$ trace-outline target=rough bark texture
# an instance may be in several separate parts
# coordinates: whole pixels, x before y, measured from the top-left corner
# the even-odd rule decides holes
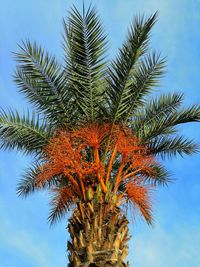
[[[127,242],[129,238],[128,226],[128,221],[119,208],[112,204],[106,202],[95,204],[94,199],[85,203],[80,203],[74,211],[72,216],[69,222],[68,229],[72,240],[68,242],[69,259],[69,263],[68,267],[98,267],[102,266],[109,267],[124,267],[129,266],[124,262],[128,252]]]

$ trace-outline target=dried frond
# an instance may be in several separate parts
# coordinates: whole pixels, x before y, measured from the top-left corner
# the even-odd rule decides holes
[[[74,204],[75,200],[75,198],[74,193],[70,187],[67,187],[63,188],[56,188],[51,191],[54,193],[54,196],[51,202],[52,209],[49,215],[49,220],[51,224],[55,222],[63,216],[65,212],[69,210],[72,205]]]
[[[150,223],[152,222],[152,207],[151,200],[149,195],[152,189],[152,187],[151,186],[143,185],[139,183],[131,182],[126,185],[127,191],[127,197],[133,204],[135,206],[139,209],[141,213],[147,222]]]

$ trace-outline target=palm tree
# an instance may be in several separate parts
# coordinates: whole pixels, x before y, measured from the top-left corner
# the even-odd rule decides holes
[[[106,61],[107,41],[103,26],[95,9],[91,6],[81,13],[74,6],[69,13],[69,17],[63,21],[64,29],[64,62],[61,66],[54,57],[41,47],[28,41],[22,43],[20,50],[15,56],[18,63],[15,74],[15,81],[19,89],[36,109],[36,113],[30,112],[22,116],[16,111],[1,111],[0,118],[0,132],[1,148],[6,149],[17,149],[34,156],[33,164],[27,171],[17,187],[18,194],[25,197],[37,190],[46,189],[52,193],[51,210],[49,216],[50,223],[55,223],[65,215],[69,210],[73,211],[68,227],[71,239],[68,243],[69,261],[69,266],[128,266],[125,262],[128,251],[127,241],[130,237],[128,229],[127,208],[137,208],[148,224],[152,224],[152,211],[151,194],[156,186],[167,184],[170,180],[167,170],[159,163],[159,159],[197,152],[197,145],[191,140],[179,135],[177,125],[200,120],[200,107],[196,105],[185,108],[181,107],[183,97],[182,93],[164,94],[153,99],[148,97],[165,71],[165,59],[149,49],[149,42],[151,30],[157,19],[157,12],[149,17],[141,16],[136,16],[130,27],[125,41],[120,49],[116,58],[110,62]]]

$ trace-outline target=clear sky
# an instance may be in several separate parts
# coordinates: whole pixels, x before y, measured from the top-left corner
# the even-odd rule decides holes
[[[154,212],[155,224],[153,228],[148,227],[145,223],[139,220],[131,227],[132,238],[130,242],[130,249],[129,258],[131,266],[144,267],[193,267],[200,266],[200,256],[199,252],[200,236],[200,155],[195,155],[191,157],[179,158],[166,162],[167,167],[172,171],[175,182],[168,187],[159,189],[156,194]],[[152,39],[152,47],[162,52],[162,56],[167,56],[168,62],[168,70],[159,88],[159,92],[180,91],[185,93],[185,105],[192,103],[200,103],[200,0],[96,0],[92,2],[97,6],[100,13],[110,40],[109,57],[114,56],[124,37],[128,26],[135,13],[141,13],[149,14],[157,10],[159,11],[159,20],[154,28]],[[23,170],[29,166],[30,160],[18,153],[0,151],[0,267],[45,267],[66,266],[67,259],[66,254],[66,243],[68,236],[66,228],[67,218],[51,229],[47,223],[49,195],[42,193],[38,193],[25,200],[16,197],[16,185]],[[11,51],[17,51],[17,44],[27,38],[45,46],[50,52],[56,55],[62,61],[61,35],[62,31],[62,18],[66,16],[68,9],[74,4],[80,8],[83,0],[16,0],[0,0],[1,7],[0,12],[0,106],[4,108],[8,107],[16,108],[21,112],[27,109],[28,105],[23,96],[18,93],[12,79],[15,64],[12,58]],[[200,125],[191,124],[181,128],[186,136],[190,136],[200,143]],[[86,5],[91,1],[85,1]]]

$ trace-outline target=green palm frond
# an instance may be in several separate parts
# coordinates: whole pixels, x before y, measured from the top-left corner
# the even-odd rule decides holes
[[[176,112],[172,113],[172,118],[171,118],[173,126],[174,125],[176,125],[191,122],[199,122],[200,120],[200,106],[198,105],[191,105],[190,107],[186,108],[181,108],[183,109]]]
[[[150,91],[156,86],[158,85],[159,78],[161,78],[164,72],[165,66],[165,59],[162,58],[154,52],[152,53],[147,56],[140,62],[138,67],[135,71],[133,77],[131,77],[130,82],[130,86],[129,84],[131,96],[127,104],[127,110],[122,117],[125,125],[128,121],[133,115],[136,109],[137,109],[145,104],[145,98]]]
[[[23,175],[17,186],[17,193],[19,196],[26,197],[30,194],[36,191],[38,188],[36,184],[36,178],[37,174],[38,166],[33,166],[35,167],[31,167],[24,171]]]
[[[119,51],[117,58],[111,64],[111,66],[108,71],[108,88],[107,92],[108,102],[110,110],[110,115],[112,119],[113,123],[119,120],[124,113],[128,113],[130,108],[133,92],[136,94],[133,87],[134,85],[134,75],[135,73],[137,77],[137,70],[140,65],[138,72],[142,72],[146,75],[147,69],[150,73],[150,67],[152,70],[152,63],[154,66],[158,62],[153,62],[150,57],[143,60],[141,66],[139,59],[144,55],[147,50],[149,39],[150,32],[155,22],[157,17],[157,13],[156,13],[145,20],[144,17],[136,17],[132,24],[130,29],[126,40],[122,47]],[[135,79],[137,80],[136,76]]]
[[[69,92],[67,88],[67,82],[64,74],[60,66],[57,62],[55,58],[51,56],[41,47],[36,45],[36,43],[32,44],[28,40],[20,46],[21,51],[15,54],[16,61],[19,63],[14,77],[16,83],[22,92],[35,107],[46,114],[48,118],[60,125],[65,124],[71,123],[70,119],[72,110],[70,106],[72,97]]]
[[[40,164],[36,162],[32,164],[32,167],[30,167],[26,170],[24,172],[22,176],[22,178],[19,182],[17,186],[17,193],[19,196],[26,197],[30,195],[32,193],[36,191],[44,189],[48,189],[59,185],[60,184],[59,177],[52,177],[52,179],[48,180],[48,182],[41,184],[43,185],[38,186],[36,183],[36,178],[39,172],[39,170]]]
[[[147,142],[156,137],[163,135],[176,134],[177,132],[177,127],[178,125],[190,122],[196,122],[200,121],[200,106],[196,105],[192,106],[188,108],[176,109],[173,110],[169,113],[158,112],[158,117],[154,112],[154,116],[152,113],[151,119],[149,115],[147,118],[140,117],[140,115],[132,122],[132,126],[133,130],[138,137]]]
[[[156,132],[156,130],[160,122],[167,118],[172,112],[176,112],[177,108],[179,108],[182,102],[183,98],[183,94],[177,93],[170,94],[169,92],[168,94],[163,94],[160,96],[154,99],[147,101],[146,102],[143,108],[139,108],[132,117],[130,123],[134,133],[140,137],[141,139],[144,138],[146,131],[154,132],[154,127]],[[173,129],[172,132],[173,134]]]
[[[106,62],[104,58],[106,49],[106,36],[100,20],[94,7],[90,6],[86,13],[83,9],[83,14],[82,16],[75,7],[71,10],[68,21],[64,21],[65,36],[64,37],[64,48],[66,56],[66,74],[68,77],[71,90],[75,95],[76,97],[77,104],[88,121],[93,121],[97,116],[99,108],[99,101],[101,93],[101,83],[104,83],[105,67]]]
[[[187,138],[185,138],[182,136],[169,137],[167,136],[164,136],[156,138],[153,141],[148,143],[149,151],[149,153],[157,155],[160,155],[163,159],[167,157],[170,158],[179,155],[183,156],[184,154],[189,155],[198,152],[198,150],[199,146],[192,141]]]
[[[152,166],[153,172],[149,173],[147,173],[143,172],[142,175],[144,177],[145,181],[149,183],[154,185],[155,186],[165,186],[172,182],[171,174],[164,166],[160,165],[154,165],[156,166]]]
[[[146,103],[143,110],[139,110],[135,117],[132,118],[133,121],[137,120],[136,121],[138,129],[145,121],[146,124],[150,124],[152,120],[157,119],[158,122],[163,116],[167,116],[172,112],[177,110],[180,106],[183,100],[183,94],[181,93],[170,93],[166,94],[162,94],[158,97],[154,99],[150,100]]]
[[[15,149],[20,150],[26,153],[35,153],[40,152],[43,147],[48,143],[49,138],[52,134],[52,130],[45,123],[40,120],[39,116],[31,115],[29,113],[26,115],[20,116],[18,112],[11,111],[7,112],[0,110],[0,144],[1,148],[6,149]]]

